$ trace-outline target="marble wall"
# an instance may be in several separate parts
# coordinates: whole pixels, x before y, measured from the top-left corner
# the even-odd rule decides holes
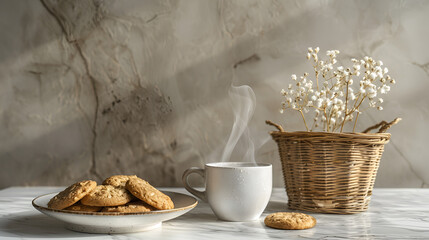
[[[233,107],[235,103],[228,94],[231,86],[249,85],[256,95],[256,108],[249,125],[249,133],[254,139],[257,161],[274,163],[274,185],[283,186],[281,170],[276,146],[267,133],[274,128],[264,125],[266,119],[283,124],[287,130],[303,130],[304,126],[298,116],[290,111],[282,115],[278,112],[281,100],[280,89],[287,86],[290,74],[310,71],[311,67],[305,60],[306,48],[319,46],[322,52],[331,49],[341,50],[340,61],[368,56],[383,60],[398,83],[385,98],[384,110],[380,112],[370,110],[363,114],[357,128],[361,130],[380,121],[402,116],[403,121],[391,129],[392,140],[386,147],[376,181],[376,187],[429,187],[428,127],[425,123],[429,116],[429,55],[427,50],[429,39],[429,1],[370,0],[322,1],[263,1],[253,0],[215,1],[203,0],[174,1],[100,0],[58,1],[2,0],[0,6],[0,188],[15,185],[66,185],[83,178],[100,180],[112,174],[137,174],[157,186],[181,186],[181,174],[187,168],[218,160],[227,141],[234,121]],[[243,151],[248,147],[241,138],[231,158],[242,162]]]

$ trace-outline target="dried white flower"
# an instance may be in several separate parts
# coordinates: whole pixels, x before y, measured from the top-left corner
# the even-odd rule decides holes
[[[359,71],[361,67],[360,65],[353,65],[353,69],[357,71]]]
[[[343,112],[339,111],[337,112],[336,113],[336,117],[337,119],[341,117],[342,113]]]
[[[313,53],[312,56],[314,60],[314,62],[317,62],[318,61],[318,57],[316,53]]]
[[[390,86],[384,85],[383,85],[380,90],[380,93],[385,94],[390,91]]]
[[[383,70],[383,74],[387,74],[388,72],[388,68],[385,67]]]
[[[383,66],[383,61],[377,61],[372,58],[367,56],[362,59],[351,58],[352,65],[348,67],[337,66],[337,56],[340,52],[337,50],[330,50],[326,51],[327,59],[319,59],[318,53],[321,50],[317,47],[313,48],[309,47],[306,55],[307,59],[314,61],[313,66],[315,75],[315,79],[311,80],[307,72],[298,78],[295,74],[291,75],[291,79],[296,83],[289,84],[287,90],[282,89],[281,94],[286,98],[282,105],[281,113],[288,108],[300,111],[307,129],[310,130],[306,123],[304,113],[308,112],[311,107],[315,111],[313,127],[323,126],[325,131],[330,132],[338,130],[342,131],[345,122],[352,121],[356,113],[355,124],[358,116],[363,113],[358,109],[365,100],[368,100],[369,106],[382,111],[383,98],[376,98],[380,94],[387,94],[390,90],[390,85],[395,84],[395,80],[388,75],[388,69]],[[355,90],[351,86],[356,86]]]
[[[317,100],[317,96],[315,95],[314,94],[311,98],[312,101],[316,101]]]
[[[377,95],[377,91],[373,88],[369,88],[367,91],[369,99],[370,98],[375,98]]]

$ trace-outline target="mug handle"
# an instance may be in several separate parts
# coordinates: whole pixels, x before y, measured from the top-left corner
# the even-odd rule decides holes
[[[198,168],[194,167],[188,169],[183,173],[182,177],[182,181],[184,185],[186,190],[197,197],[206,202],[207,202],[206,193],[206,191],[199,191],[192,187],[190,185],[188,181],[188,176],[193,173],[197,173],[198,174],[205,179],[205,169]]]

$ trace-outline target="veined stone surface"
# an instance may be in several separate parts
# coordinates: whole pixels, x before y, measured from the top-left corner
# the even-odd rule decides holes
[[[429,39],[428,21],[429,1],[249,1],[245,0],[229,1],[85,1],[13,1],[0,1],[0,188],[15,185],[67,185],[81,179],[90,178],[99,181],[113,174],[136,174],[148,180],[155,186],[181,186],[181,176],[184,170],[192,166],[202,167],[205,163],[219,160],[232,128],[234,117],[228,92],[232,85],[250,85],[256,94],[256,110],[248,128],[257,148],[256,161],[273,163],[275,186],[283,186],[282,173],[276,146],[267,133],[273,129],[263,123],[267,119],[283,124],[288,131],[303,130],[304,126],[296,113],[279,114],[281,98],[280,89],[287,87],[291,73],[301,74],[312,69],[305,59],[306,48],[320,46],[322,52],[332,49],[341,50],[340,59],[345,65],[351,57],[359,58],[369,55],[384,62],[397,82],[385,99],[383,112],[367,111],[360,117],[357,129],[361,130],[382,120],[390,121],[401,116],[403,121],[389,130],[393,137],[384,152],[376,182],[378,187],[429,187],[428,143],[429,95],[425,93],[429,88],[429,57],[426,50]],[[245,161],[242,156],[247,146],[240,141],[232,156],[234,161]]]

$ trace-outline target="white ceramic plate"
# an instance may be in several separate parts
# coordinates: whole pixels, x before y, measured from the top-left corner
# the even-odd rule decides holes
[[[56,210],[47,207],[47,204],[51,198],[57,194],[57,193],[46,194],[35,198],[32,202],[33,206],[39,211],[49,216],[62,221],[65,222],[67,228],[75,231],[93,233],[123,233],[145,231],[153,229],[161,226],[162,222],[175,218],[186,213],[195,207],[198,202],[194,197],[179,193],[164,191],[163,192],[171,198],[176,208],[169,210],[161,210],[148,212],[130,213],[114,213],[96,212],[92,213],[88,212],[79,212],[64,210]]]

